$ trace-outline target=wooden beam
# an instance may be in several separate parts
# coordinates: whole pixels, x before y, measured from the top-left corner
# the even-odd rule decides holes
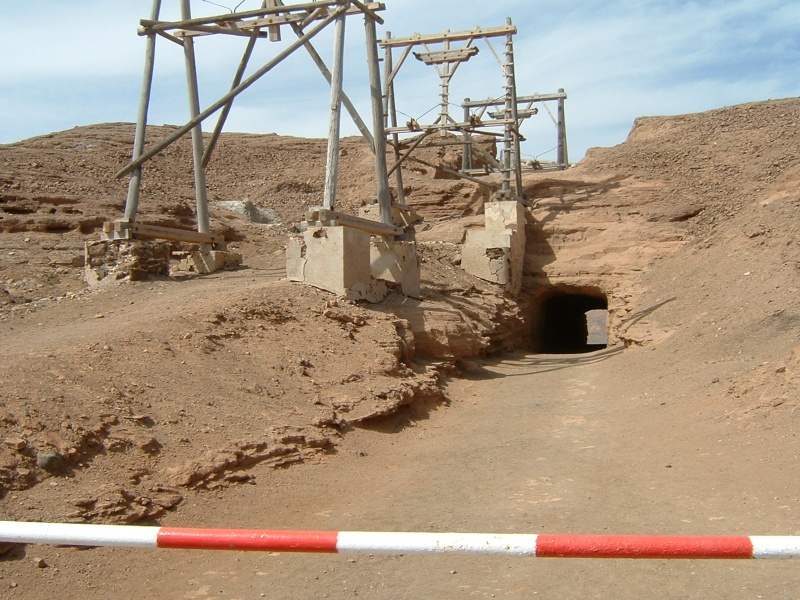
[[[429,129],[438,130],[457,130],[461,131],[465,130],[469,131],[474,130],[478,127],[483,127],[504,126],[515,122],[511,119],[499,119],[481,122],[478,126],[467,122],[464,123],[450,122],[443,124],[439,122],[427,125],[420,124],[415,128],[405,126],[391,127],[386,129],[386,133],[407,133],[418,132]]]
[[[427,65],[449,63],[460,62],[466,62],[473,56],[479,53],[478,47],[463,48],[428,52],[414,52],[414,56],[419,60]]]
[[[463,41],[471,39],[478,39],[504,36],[508,34],[516,34],[517,30],[515,26],[507,26],[484,29],[477,26],[474,30],[462,32],[446,32],[441,34],[423,35],[416,33],[411,36],[403,38],[395,38],[379,41],[381,47],[390,47],[411,46],[434,43],[441,43],[447,40],[452,41]]]
[[[318,8],[322,5],[327,6],[338,6],[338,0],[327,0],[318,2],[307,3],[282,7],[265,8],[235,13],[175,21],[141,20],[139,34],[144,35],[172,29],[178,29],[200,25],[211,25],[239,21],[237,20],[276,14],[281,14],[313,10]]]
[[[146,35],[174,29],[192,29],[198,26],[218,26],[225,29],[230,25],[243,29],[293,22],[301,22],[311,13],[317,13],[318,18],[325,18],[330,12],[325,9],[341,6],[337,0],[327,0],[318,2],[280,6],[249,11],[171,22],[146,19],[140,20],[139,35]],[[380,2],[374,2],[364,5],[370,12],[385,10],[385,4]],[[365,11],[355,7],[350,7],[347,12],[351,14],[360,14]],[[300,13],[295,16],[291,13]],[[257,20],[246,21],[253,18]]]
[[[496,183],[483,181],[475,177],[470,176],[463,173],[442,167],[409,155],[408,160],[419,163],[432,168],[437,169],[460,178],[466,179],[485,187],[495,190],[500,186]]]
[[[193,231],[138,223],[123,220],[105,223],[103,228],[105,233],[114,239],[146,238],[202,244],[220,244],[225,242],[224,236],[211,233],[201,233]]]
[[[322,226],[344,226],[363,231],[372,235],[391,236],[400,236],[404,234],[403,228],[393,225],[345,214],[319,207],[315,207],[308,211],[306,218],[306,222],[311,225],[318,224]]]
[[[535,94],[527,96],[519,96],[517,99],[518,104],[555,100],[568,98],[567,97],[566,93],[560,92],[559,93],[543,94]],[[498,106],[505,104],[505,98],[500,98],[498,99],[492,99],[472,101],[466,101],[462,103],[462,107],[467,107],[472,108]]]

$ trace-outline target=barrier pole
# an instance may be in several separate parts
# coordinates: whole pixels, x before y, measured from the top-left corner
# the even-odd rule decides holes
[[[207,529],[114,525],[70,524],[0,521],[0,542],[65,545],[280,552],[341,553],[447,553],[492,554],[552,558],[722,559],[800,559],[800,536],[692,536],[513,534],[400,532],[356,532],[225,529]]]

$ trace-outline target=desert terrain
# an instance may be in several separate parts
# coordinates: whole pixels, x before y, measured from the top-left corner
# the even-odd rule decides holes
[[[626,143],[595,149],[568,171],[526,173],[527,236],[523,290],[516,298],[460,269],[460,251],[467,229],[482,225],[486,188],[449,177],[444,169],[460,165],[459,146],[425,149],[427,163],[404,172],[407,200],[426,220],[416,228],[422,265],[422,298],[393,294],[379,304],[354,303],[285,279],[284,247],[307,209],[322,198],[325,141],[266,135],[224,134],[207,175],[213,226],[245,260],[241,268],[205,276],[190,274],[87,286],[83,277],[84,243],[99,239],[102,223],[122,215],[127,181],[112,176],[130,158],[133,124],[106,124],[76,128],[0,147],[0,514],[4,520],[286,529],[588,533],[800,535],[800,484],[797,477],[800,364],[800,98],[732,106],[698,114],[636,119]],[[328,556],[10,546],[0,548],[0,598],[467,598],[797,598],[800,579],[794,561],[605,561],[447,556]],[[160,154],[145,171],[139,220],[150,224],[192,228],[194,209],[189,141]],[[553,353],[550,323],[564,300],[577,294],[605,300],[608,310],[608,348],[584,353]],[[354,212],[374,195],[369,150],[359,139],[345,139],[343,146],[338,210]],[[247,201],[262,211],[261,223],[229,210],[231,201]],[[152,127],[148,139],[158,140],[170,127]]]

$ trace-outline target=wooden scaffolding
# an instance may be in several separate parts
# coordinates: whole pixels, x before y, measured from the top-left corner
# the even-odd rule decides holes
[[[566,147],[566,133],[563,115],[563,101],[567,95],[561,90],[556,94],[517,97],[513,36],[518,32],[509,17],[504,26],[492,28],[477,27],[470,31],[423,35],[418,33],[403,38],[393,38],[389,32],[379,43],[384,50],[384,101],[385,127],[394,151],[395,162],[387,171],[395,176],[399,203],[404,204],[401,166],[406,160],[433,166],[412,154],[426,139],[430,145],[437,145],[430,138],[438,132],[441,138],[453,133],[463,138],[464,151],[461,171],[448,171],[451,175],[470,180],[493,190],[495,200],[522,200],[522,165],[520,143],[524,140],[519,130],[523,121],[537,113],[533,103],[551,99],[559,99],[559,165],[567,166]],[[418,60],[435,68],[440,78],[440,99],[438,116],[432,123],[422,123],[412,117],[403,124],[399,124],[395,81],[401,68],[411,54]],[[479,49],[475,44],[480,41],[484,42],[501,67],[503,76],[503,94],[482,102],[466,100],[462,106],[464,117],[457,120],[450,113],[450,85],[458,68],[478,53]],[[476,140],[477,135],[493,136],[502,140],[503,149],[499,160],[484,149]],[[500,174],[500,183],[476,176],[487,171],[476,172],[472,167],[472,152],[480,155],[491,171]],[[491,43],[494,38],[504,39],[504,50],[499,53]],[[395,49],[400,53],[395,61]]]
[[[153,0],[150,18],[142,20],[139,34],[147,37],[144,74],[131,162],[116,173],[117,178],[130,175],[124,218],[106,225],[105,234],[110,239],[153,238],[197,243],[206,251],[224,244],[224,240],[210,231],[206,181],[206,170],[235,98],[300,48],[304,48],[331,87],[328,141],[323,204],[309,218],[330,222],[347,221],[348,226],[364,229],[375,235],[400,236],[404,229],[394,226],[389,188],[376,24],[384,22],[378,13],[386,8],[383,3],[354,0],[322,0],[292,4],[281,0],[263,0],[259,9],[192,19],[190,0],[179,0],[181,19],[177,21],[159,21],[162,0]],[[150,226],[136,222],[143,170],[146,162],[185,135],[191,133],[196,202],[197,232]],[[374,153],[380,222],[335,213],[335,206],[338,175],[341,109],[343,105]],[[184,54],[190,119],[174,132],[145,151],[145,134],[152,91],[156,41],[160,37],[182,48]],[[195,39],[210,35],[228,35],[246,38],[247,42],[229,91],[204,109],[199,106],[198,72],[194,49]],[[367,126],[342,88],[345,29],[347,21],[354,16],[363,16],[366,34],[366,50],[372,111],[372,128]],[[280,41],[288,28],[296,38],[250,75],[245,76],[255,45],[259,40]],[[334,28],[333,58],[330,69],[312,43],[312,39],[329,26]],[[204,145],[202,123],[215,113],[219,113],[211,138]]]

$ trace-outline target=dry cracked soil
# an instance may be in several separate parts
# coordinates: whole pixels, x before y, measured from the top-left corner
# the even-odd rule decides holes
[[[416,230],[422,264],[421,299],[392,294],[380,304],[356,303],[284,279],[284,246],[306,210],[321,198],[325,142],[269,135],[224,134],[208,175],[213,225],[244,258],[244,267],[207,276],[181,272],[137,282],[118,281],[87,287],[82,268],[84,242],[98,240],[103,221],[120,218],[127,184],[112,177],[130,155],[133,125],[107,124],[72,129],[0,147],[0,514],[4,520],[240,528],[472,532],[800,535],[798,465],[800,278],[800,99],[784,99],[723,108],[699,114],[637,119],[625,144],[595,149],[568,171],[526,173],[526,252],[522,293],[515,298],[459,268],[465,232],[483,223],[484,188],[446,175],[461,160],[452,148],[423,148],[428,164],[404,171],[407,201],[426,219]],[[800,579],[794,561],[597,560],[421,555],[310,555],[5,545],[0,550],[0,598],[278,598],[798,598]],[[156,158],[145,173],[140,219],[154,225],[193,227],[190,149],[184,142]],[[573,309],[576,297],[602,301],[608,310],[606,349],[564,347],[552,325]],[[340,209],[353,212],[374,194],[369,152],[358,139],[343,141]],[[247,200],[270,217],[261,224],[229,211],[225,202]],[[171,129],[153,127],[149,139],[158,139]]]

